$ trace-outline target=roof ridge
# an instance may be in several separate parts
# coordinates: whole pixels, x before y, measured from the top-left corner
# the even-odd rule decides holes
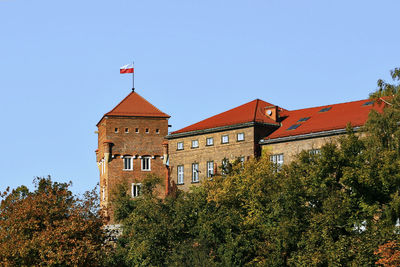
[[[136,92],[133,93],[135,93],[145,101],[147,102],[158,111],[161,113],[165,114],[167,114],[163,112],[151,103],[148,101],[146,99]]]
[[[329,104],[318,106],[311,107],[298,109],[292,110],[286,110],[290,112],[296,111],[307,110],[305,109],[321,108],[327,106],[336,106],[336,105],[352,103],[364,101],[369,100],[368,98],[366,99],[357,100],[344,102],[341,103]]]
[[[111,110],[105,114],[111,113],[113,111],[125,101],[131,94],[136,93],[133,91],[131,92],[121,101]]]
[[[261,100],[257,98],[256,101],[256,108],[255,106],[253,121],[256,121],[256,119],[258,108],[259,100]]]

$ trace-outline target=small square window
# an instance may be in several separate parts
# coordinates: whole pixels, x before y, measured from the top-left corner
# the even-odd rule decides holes
[[[211,146],[214,145],[213,138],[214,137],[211,137],[206,139],[206,144],[207,146]]]
[[[125,133],[129,133],[129,128],[125,128]]]
[[[192,148],[198,148],[199,146],[198,140],[192,140]]]
[[[145,130],[146,133],[149,133],[149,129],[147,127]]]
[[[184,149],[184,145],[183,142],[178,142],[177,145],[177,150],[183,150]]]
[[[238,133],[237,136],[237,141],[244,141],[244,133]]]
[[[119,131],[118,127],[117,129],[116,127],[114,130],[115,133],[118,133]]]
[[[158,129],[156,129],[156,134],[159,134],[160,132],[160,130]]]
[[[132,186],[131,195],[133,198],[137,197],[141,195],[141,186],[143,186],[139,183],[132,183]]]
[[[139,128],[135,128],[135,133],[139,133]]]
[[[222,144],[229,143],[229,136],[227,135],[223,135],[221,138],[221,142]]]

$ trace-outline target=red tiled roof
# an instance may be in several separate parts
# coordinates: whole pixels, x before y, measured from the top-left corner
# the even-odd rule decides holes
[[[162,117],[169,118],[170,116],[164,113],[150,103],[136,92],[133,91],[124,99],[113,109],[109,112],[104,115],[109,116],[134,116],[155,117]]]
[[[362,100],[344,103],[323,106],[283,112],[279,115],[282,116],[281,127],[268,136],[264,140],[307,134],[332,130],[345,129],[348,123],[355,127],[364,125],[367,120],[369,112],[373,109],[379,111],[383,111],[384,104],[363,105],[372,100],[366,99],[367,100]],[[297,128],[290,130],[287,129],[296,124],[300,124]],[[319,112],[324,108],[329,108],[330,106],[331,109],[325,112]],[[300,118],[306,118],[309,117],[309,119],[299,123]]]
[[[274,106],[271,104],[266,102],[259,99],[257,99],[237,107],[216,115],[181,129],[173,132],[170,134],[175,134],[194,131],[233,125],[251,122],[269,123],[270,124],[279,125],[279,124],[265,115],[265,107]]]

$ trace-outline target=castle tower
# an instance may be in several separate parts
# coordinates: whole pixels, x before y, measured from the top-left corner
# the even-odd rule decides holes
[[[154,174],[160,177],[164,182],[167,171],[164,158],[165,142],[164,138],[168,133],[168,120],[170,116],[162,112],[137,93],[133,91],[113,109],[104,115],[98,123],[98,148],[96,151],[96,158],[100,173],[100,204],[107,211],[112,223],[113,219],[110,203],[115,186],[120,183],[128,184],[130,193],[132,197],[136,197],[140,195],[141,187],[141,181],[149,174]],[[169,189],[167,181],[165,187],[163,193]]]

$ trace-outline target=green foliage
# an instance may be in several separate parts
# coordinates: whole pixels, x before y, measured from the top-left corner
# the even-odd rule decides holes
[[[124,215],[119,217],[124,227],[124,233],[118,242],[117,251],[126,266],[302,266],[372,266],[376,263],[398,262],[398,234],[400,230],[396,223],[400,217],[400,108],[399,85],[378,81],[379,90],[370,96],[377,98],[376,104],[388,103],[383,113],[371,112],[369,119],[362,132],[355,134],[349,124],[348,134],[335,143],[329,143],[323,146],[320,154],[311,154],[307,151],[301,152],[295,161],[277,170],[270,161],[268,155],[248,161],[243,166],[238,162],[222,166],[223,175],[214,177],[188,192],[178,191],[162,200],[153,193],[155,186],[149,186],[146,194],[133,200],[126,195],[126,189],[122,188],[116,202],[117,212]],[[400,70],[396,69],[391,73],[395,82],[399,82]],[[145,181],[150,185],[154,183]]]

